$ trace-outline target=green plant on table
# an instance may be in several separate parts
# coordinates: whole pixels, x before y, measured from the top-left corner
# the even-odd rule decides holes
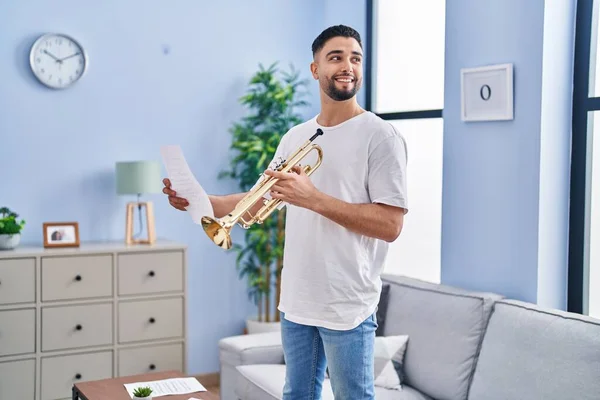
[[[242,191],[247,191],[254,185],[273,159],[278,145],[283,135],[292,127],[302,122],[301,116],[297,112],[297,108],[309,105],[300,98],[306,93],[300,89],[307,84],[307,80],[301,80],[297,72],[291,64],[289,72],[281,71],[275,63],[266,69],[259,63],[259,70],[252,76],[246,94],[239,99],[240,103],[248,108],[250,113],[239,121],[234,123],[230,130],[233,138],[230,148],[236,152],[230,163],[230,170],[223,172],[218,176],[236,179]],[[261,224],[255,224],[245,231],[245,245],[234,245],[233,250],[238,253],[237,266],[240,277],[247,276],[248,293],[258,308],[258,320],[264,322],[279,321],[279,313],[275,312],[274,318],[271,318],[271,300],[273,289],[275,289],[275,305],[280,301],[280,276],[283,265],[283,252],[285,221],[285,207],[273,214]]]
[[[139,387],[135,389],[134,388],[133,395],[140,398],[142,398],[147,397],[151,395],[152,391],[153,390],[149,387],[148,386],[144,387]]]
[[[25,225],[25,219],[18,220],[19,215],[14,212],[7,207],[2,207],[0,210],[0,234],[5,234],[10,235],[19,234]]]

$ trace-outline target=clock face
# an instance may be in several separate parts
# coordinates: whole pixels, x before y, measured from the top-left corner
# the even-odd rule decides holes
[[[30,64],[33,72],[40,82],[53,89],[60,89],[67,88],[81,78],[87,67],[87,57],[84,50],[78,42],[69,36],[61,34],[48,34],[40,37],[32,46],[30,56]]]

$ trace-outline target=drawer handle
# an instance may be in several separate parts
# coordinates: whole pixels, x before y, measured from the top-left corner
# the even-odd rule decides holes
[[[83,377],[82,376],[80,373],[77,373],[75,376],[76,379],[79,380]]]
[[[149,368],[150,370],[154,370],[156,368],[154,364],[150,364]]]
[[[154,277],[155,276],[155,272],[154,271],[150,271],[149,274],[150,277]]]
[[[78,330],[78,331],[82,330],[82,326],[83,325],[80,324],[76,325],[76,330]]]
[[[151,324],[155,323],[155,318],[151,317],[149,320],[149,321]]]
[[[75,278],[76,281],[81,281],[82,279],[81,275],[77,275]]]

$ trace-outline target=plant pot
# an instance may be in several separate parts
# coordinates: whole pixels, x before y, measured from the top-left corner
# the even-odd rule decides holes
[[[16,248],[19,244],[21,235],[19,234],[0,234],[0,250],[8,250]]]
[[[257,318],[250,318],[246,320],[247,332],[249,334],[280,331],[281,327],[281,322],[266,322],[258,321]]]
[[[134,396],[133,395],[132,400],[152,400],[152,396],[144,397],[140,397]]]

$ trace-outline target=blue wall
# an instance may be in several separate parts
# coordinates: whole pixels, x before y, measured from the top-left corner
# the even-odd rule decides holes
[[[569,149],[572,72],[574,2],[545,2],[541,0],[493,0],[482,2],[466,0],[447,0],[444,132],[442,282],[477,290],[490,290],[510,297],[564,309],[566,292],[566,275]],[[460,68],[514,62],[514,121],[465,123],[460,120]]]
[[[0,2],[0,122],[2,173],[0,204],[13,208],[29,221],[22,238],[24,243],[40,244],[42,240],[42,223],[46,221],[79,221],[81,241],[123,239],[125,203],[133,199],[119,197],[115,194],[114,163],[121,160],[160,159],[159,149],[162,144],[180,144],[196,176],[209,192],[221,194],[237,191],[235,182],[216,180],[217,173],[228,166],[230,135],[227,130],[245,112],[237,102],[259,63],[268,64],[279,60],[284,68],[291,62],[309,79],[310,46],[315,36],[327,25],[340,22],[353,23],[364,32],[364,0],[355,1],[351,8],[339,8],[321,0],[275,2],[270,0],[202,2],[188,0],[165,4],[143,1],[106,1],[89,5],[73,0],[51,1]],[[192,223],[188,215],[171,209],[161,194],[148,198],[154,201],[158,236],[189,244],[189,369],[192,374],[218,371],[217,341],[222,337],[243,332],[245,317],[257,312],[247,299],[245,283],[238,279],[233,256],[222,251],[207,241],[200,227]],[[28,66],[29,49],[35,39],[50,30],[71,34],[84,45],[90,58],[89,70],[80,82],[68,90],[52,91],[37,83]],[[310,107],[303,112],[309,118],[319,109],[317,84],[311,80]]]

